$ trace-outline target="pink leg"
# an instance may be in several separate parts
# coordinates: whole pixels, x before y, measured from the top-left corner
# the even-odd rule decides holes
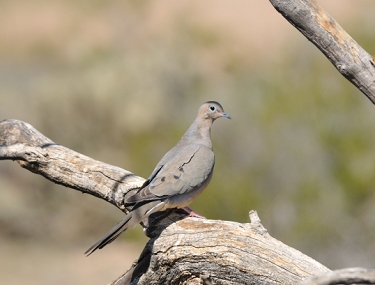
[[[190,215],[188,216],[200,218],[205,218],[204,216],[200,215],[192,210],[188,207],[183,207],[185,208],[181,208],[188,214]]]

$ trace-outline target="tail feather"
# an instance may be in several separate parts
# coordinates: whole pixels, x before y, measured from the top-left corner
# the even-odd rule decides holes
[[[97,242],[88,249],[85,253],[88,256],[98,249],[102,248],[113,241],[122,233],[128,229],[133,228],[143,220],[153,213],[167,209],[166,208],[166,203],[169,201],[162,201],[158,200],[156,201],[148,202],[147,204],[143,204],[139,207],[137,207],[129,213],[115,226],[103,237]]]
[[[102,248],[116,239],[122,232],[126,231],[129,227],[128,223],[131,219],[132,217],[132,213],[129,213],[116,225],[104,236],[98,241],[89,248],[85,253],[88,256],[92,254],[95,251]]]

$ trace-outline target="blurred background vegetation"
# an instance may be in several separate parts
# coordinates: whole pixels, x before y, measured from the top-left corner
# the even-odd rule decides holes
[[[191,123],[200,104],[208,100],[218,100],[232,117],[232,121],[218,121],[213,128],[212,135],[217,160],[215,174],[210,186],[191,207],[208,218],[248,222],[248,210],[255,209],[272,236],[312,257],[332,269],[359,266],[375,268],[375,110],[370,101],[340,75],[320,52],[279,15],[267,1],[81,1],[17,1],[1,1],[0,21],[0,119],[12,118],[26,121],[57,143],[94,158],[129,170],[146,178],[163,154],[173,146]],[[82,253],[124,216],[120,211],[98,199],[54,184],[41,177],[21,169],[16,162],[2,161],[0,165],[1,198],[0,203],[0,271],[4,283],[51,284],[103,284],[120,275],[138,255],[146,241],[140,228],[126,233],[119,240],[87,259]],[[370,53],[375,54],[375,18],[373,14],[375,3],[370,0],[319,1],[335,19]]]

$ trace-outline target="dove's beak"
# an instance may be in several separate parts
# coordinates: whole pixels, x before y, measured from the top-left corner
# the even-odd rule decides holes
[[[224,112],[220,114],[223,116],[221,117],[227,117],[225,118],[231,119],[231,116]]]

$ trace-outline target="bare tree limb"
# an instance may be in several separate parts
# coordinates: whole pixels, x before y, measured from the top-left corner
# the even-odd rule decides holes
[[[371,270],[362,268],[349,268],[347,269],[343,269],[325,273],[321,275],[315,276],[307,279],[300,285],[324,285],[347,284],[375,284],[375,270]]]
[[[27,169],[32,172],[41,175],[55,183],[63,185],[103,199],[124,211],[123,200],[124,196],[132,190],[136,189],[142,185],[144,179],[128,171],[90,158],[60,145],[56,144],[51,140],[43,135],[28,124],[17,120],[5,120],[0,122],[0,160],[17,160],[22,167]]]
[[[279,13],[295,27],[325,55],[341,74],[353,84],[375,104],[375,66],[374,59],[326,12],[323,9],[315,0],[270,0],[271,3]]]
[[[308,277],[329,271],[326,267],[311,258],[271,237],[261,224],[256,212],[250,212],[251,223],[246,224],[224,221],[218,221],[188,217],[176,209],[167,212],[153,214],[145,227],[146,234],[150,239],[139,258],[129,271],[112,283],[117,285],[132,284],[144,285],[157,284],[297,284]],[[100,162],[56,144],[26,123],[14,120],[0,121],[0,159],[18,160],[21,166],[54,182],[101,198],[123,210],[123,197],[141,185],[144,180],[128,171]]]
[[[128,272],[112,283],[112,285],[139,284],[261,284],[298,284],[304,279],[312,275],[328,272],[327,268],[309,257],[271,237],[261,224],[256,212],[250,211],[250,223],[243,224],[225,221],[218,221],[195,218],[188,218],[180,220],[172,215],[157,224],[153,232],[158,234],[150,240],[140,258]]]

